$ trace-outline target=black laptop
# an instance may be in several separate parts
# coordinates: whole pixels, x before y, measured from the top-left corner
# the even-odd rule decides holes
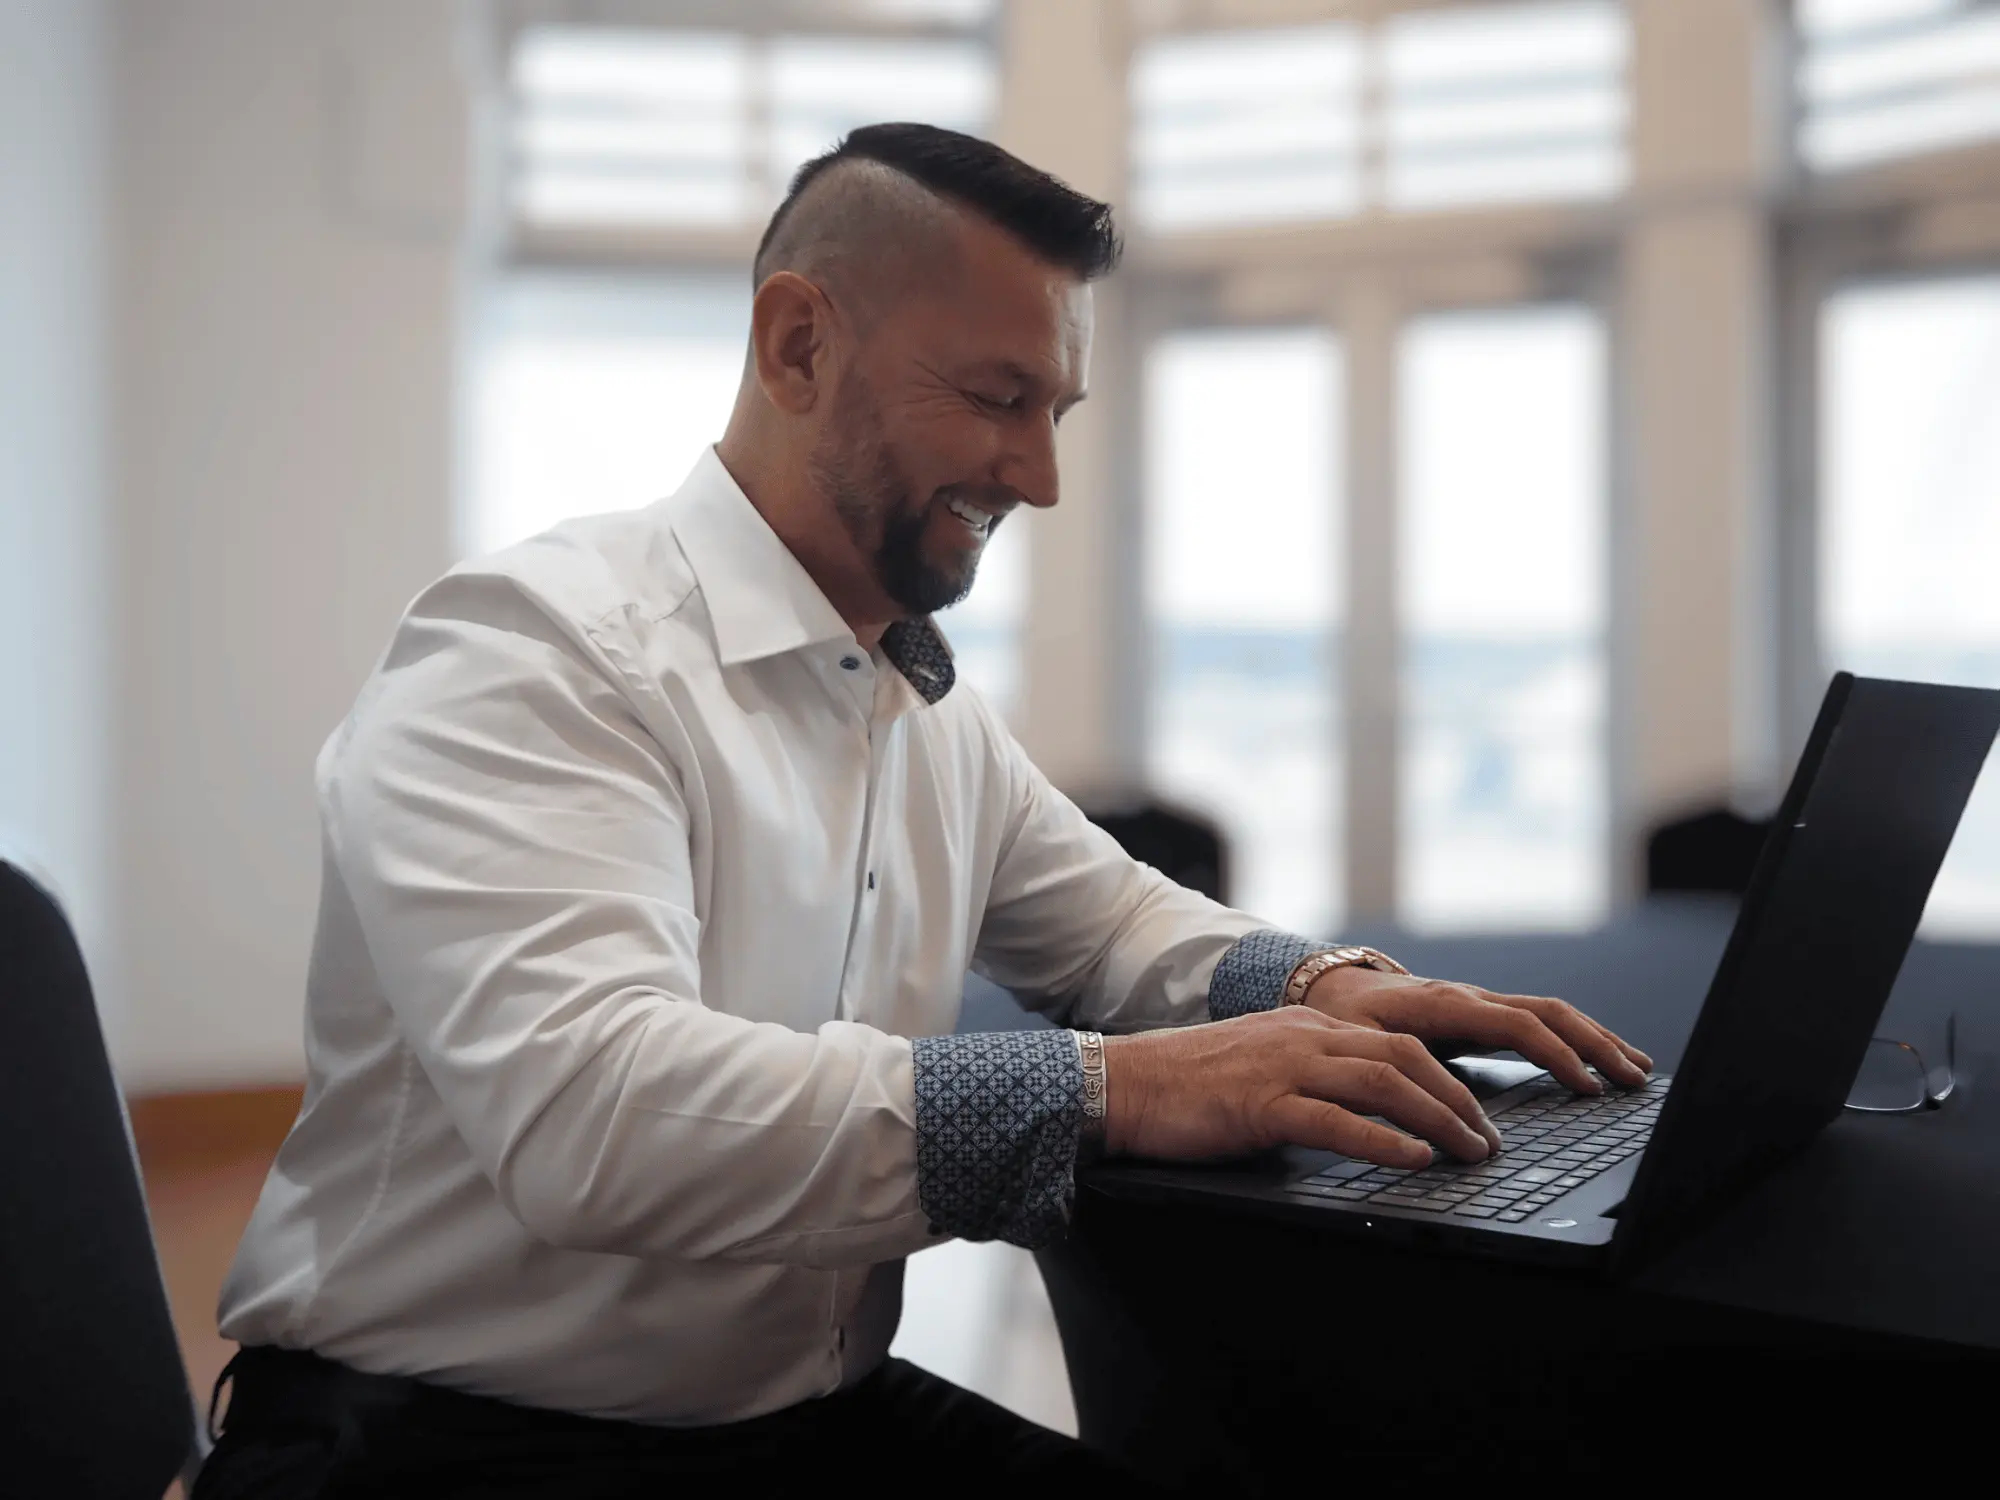
[[[2000,728],[2000,692],[1841,675],[1834,678],[1760,857],[1677,1073],[1629,1090],[1609,1085],[1601,1096],[1576,1096],[1533,1065],[1496,1059],[1456,1061],[1506,1141],[1502,1153],[1476,1165],[1441,1158],[1427,1170],[1388,1169],[1322,1152],[1294,1149],[1223,1168],[1119,1163],[1103,1179],[1115,1191],[1158,1201],[1224,1200],[1343,1231],[1531,1262],[1617,1267],[1660,1247],[1835,1119],[1854,1082],[1969,796]]]

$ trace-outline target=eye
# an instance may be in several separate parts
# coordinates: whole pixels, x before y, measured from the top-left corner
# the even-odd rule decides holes
[[[971,392],[971,396],[975,403],[985,409],[998,413],[1011,414],[1021,410],[1025,400],[1019,393],[1003,397],[985,393]]]

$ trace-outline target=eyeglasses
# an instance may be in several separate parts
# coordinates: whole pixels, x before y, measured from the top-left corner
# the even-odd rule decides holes
[[[1956,1014],[1947,1017],[1945,1033],[1945,1054],[1942,1088],[1932,1088],[1932,1073],[1918,1049],[1909,1043],[1885,1037],[1872,1038],[1862,1066],[1843,1108],[1857,1112],[1893,1114],[1916,1113],[1940,1109],[1955,1089]]]

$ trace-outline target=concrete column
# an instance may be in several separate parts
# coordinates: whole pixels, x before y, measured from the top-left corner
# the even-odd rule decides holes
[[[1085,793],[1131,785],[1139,767],[1136,537],[1136,369],[1129,350],[1123,287],[1116,278],[1096,288],[1096,330],[1087,401],[1065,418],[1059,444],[1063,499],[1056,509],[1027,519],[1031,541],[1020,738],[1029,752],[1059,786]],[[1108,0],[1013,0],[1004,11],[1002,90],[995,138],[1007,149],[1092,196],[1117,201],[1125,196],[1125,44],[1118,20],[1123,7]]]
[[[1626,756],[1620,824],[1627,848],[1645,824],[1680,807],[1734,794],[1759,795],[1777,773],[1776,597],[1771,437],[1772,253],[1765,196],[1784,159],[1778,69],[1781,17],[1772,0],[1631,0],[1633,218],[1623,246],[1620,392],[1624,455],[1618,579],[1625,606],[1616,667],[1623,687],[1616,739]]]
[[[1400,303],[1393,281],[1380,273],[1357,273],[1345,283],[1336,313],[1344,345],[1346,369],[1346,546],[1347,616],[1343,633],[1347,756],[1344,794],[1346,914],[1351,922],[1393,919],[1398,899],[1399,761],[1401,655],[1397,604]]]

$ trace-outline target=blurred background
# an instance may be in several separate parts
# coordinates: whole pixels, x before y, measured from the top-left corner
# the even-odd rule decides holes
[[[1588,929],[1641,896],[1649,834],[1688,815],[1768,813],[1834,668],[2000,686],[2000,5],[1988,0],[61,0],[57,0],[0,0],[0,844],[55,885],[81,932],[141,1146],[194,1377],[217,1368],[213,1289],[269,1153],[298,1096],[302,975],[318,880],[310,769],[409,597],[456,558],[670,491],[721,426],[741,368],[753,243],[792,169],[857,123],[915,118],[987,135],[1120,209],[1127,267],[1100,291],[1092,400],[1064,425],[1064,505],[1000,531],[973,596],[944,620],[964,668],[1061,786],[1100,804],[1162,798],[1223,835],[1233,902],[1312,933],[1383,921],[1426,932]],[[1026,1258],[1004,1247],[947,1246],[917,1259],[901,1350],[1046,1422],[1073,1425],[1051,1324]],[[2000,772],[1988,772],[1925,919],[1930,935],[2000,941]]]

